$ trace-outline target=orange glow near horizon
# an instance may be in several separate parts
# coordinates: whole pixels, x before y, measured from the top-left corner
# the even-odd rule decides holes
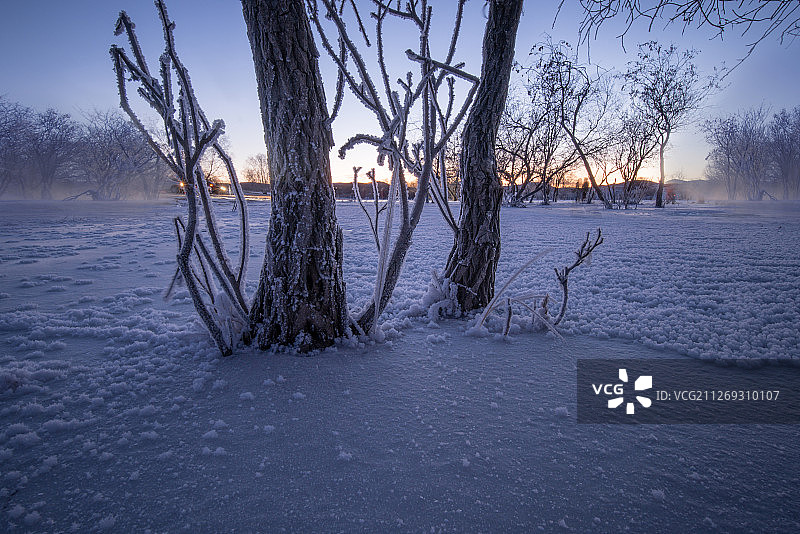
[[[337,158],[331,158],[332,178],[332,183],[347,183],[352,184],[352,165],[348,168],[348,164]],[[381,167],[373,163],[372,165],[363,165],[359,173],[359,181],[367,184],[366,171],[375,168],[377,182],[390,183],[391,178],[391,174],[387,166]],[[567,176],[562,184],[562,187],[573,187],[576,181],[582,182],[588,179],[585,169],[581,166]],[[653,166],[644,167],[637,177],[638,180],[649,181],[656,183],[659,181],[659,170],[657,165]],[[609,185],[614,185],[622,182],[618,172],[610,174]],[[406,182],[411,186],[416,186],[416,178],[412,178]],[[594,167],[595,177],[599,185],[601,179],[597,174],[597,168]],[[504,185],[508,185],[507,181],[503,181]]]

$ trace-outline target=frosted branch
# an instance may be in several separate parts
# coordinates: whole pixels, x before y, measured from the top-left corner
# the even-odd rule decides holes
[[[553,322],[553,326],[559,324],[563,318],[566,312],[568,297],[568,278],[571,271],[579,266],[589,259],[592,253],[604,241],[600,227],[598,228],[596,238],[592,241],[591,234],[587,231],[586,238],[576,253],[576,259],[573,264],[564,267],[560,270],[556,268],[555,272],[562,289],[562,300],[559,313]]]
[[[232,321],[247,322],[248,306],[244,292],[244,279],[249,251],[249,241],[245,199],[231,160],[217,141],[224,130],[224,123],[220,120],[209,123],[198,102],[191,84],[188,71],[181,62],[176,51],[173,34],[174,24],[169,18],[163,0],[156,0],[156,6],[162,25],[165,49],[159,59],[161,82],[151,76],[134,30],[134,26],[125,12],[121,13],[115,28],[115,35],[126,33],[136,61],[131,61],[121,48],[112,45],[111,52],[117,77],[121,106],[156,153],[185,184],[188,213],[186,225],[180,218],[175,221],[178,246],[178,270],[190,293],[195,309],[223,355],[230,354],[236,341],[233,337]],[[237,270],[233,271],[215,220],[214,209],[199,162],[207,149],[214,149],[224,162],[230,178],[232,192],[240,209],[240,257]],[[126,72],[132,81],[140,83],[137,92],[153,108],[163,121],[168,147],[166,151],[159,146],[133,111],[128,100]],[[214,280],[218,282],[239,318],[228,317],[217,307]],[[198,231],[198,199],[203,211],[206,230],[211,241],[211,249],[205,245]],[[174,72],[178,89],[177,110],[172,87]],[[174,277],[168,291],[168,295],[177,281]],[[223,329],[228,331],[227,338],[223,333]]]

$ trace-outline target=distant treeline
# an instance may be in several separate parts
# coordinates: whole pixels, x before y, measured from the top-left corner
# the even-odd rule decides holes
[[[130,197],[155,199],[169,179],[166,166],[158,162],[154,152],[132,124],[115,111],[85,113],[80,122],[69,115],[50,109],[41,112],[4,99],[0,103],[0,195],[16,197],[47,199],[84,196],[99,200],[117,200]]]
[[[750,200],[760,200],[767,196],[775,198],[800,199],[800,105],[788,111],[784,109],[770,117],[768,111],[763,107],[740,112],[708,121],[704,125],[704,131],[712,149],[708,157],[706,175],[709,180],[724,185],[729,200],[742,198]]]
[[[0,98],[0,196],[15,198],[121,200],[131,198],[156,199],[162,191],[179,188],[177,180],[164,163],[160,161],[141,133],[133,123],[116,110],[86,112],[78,119],[52,109],[37,111],[21,104]],[[243,174],[245,180],[265,184],[269,182],[266,155],[258,154],[247,159]],[[222,177],[222,164],[215,152],[211,151],[201,160],[201,167],[210,183]]]

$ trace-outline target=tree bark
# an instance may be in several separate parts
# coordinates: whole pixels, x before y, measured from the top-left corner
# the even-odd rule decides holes
[[[272,187],[272,212],[260,280],[251,310],[251,321],[260,348],[265,349],[275,345],[294,346],[302,352],[331,345],[335,338],[345,335],[347,311],[342,270],[342,233],[336,221],[329,155],[333,142],[318,61],[317,53],[303,0],[242,0],[243,12],[253,53]]]
[[[496,169],[495,142],[500,119],[505,106],[514,54],[516,35],[522,9],[522,0],[493,0],[490,4],[488,19],[483,42],[481,80],[464,129],[459,171],[462,188],[462,203],[458,230],[445,270],[445,277],[458,286],[457,301],[463,312],[486,306],[494,295],[495,274],[500,252],[499,212],[502,201],[502,185]]]

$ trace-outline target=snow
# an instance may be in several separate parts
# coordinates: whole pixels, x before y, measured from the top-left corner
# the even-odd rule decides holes
[[[794,246],[800,234],[800,205],[781,203],[695,205],[613,212],[571,203],[502,211],[503,248],[498,284],[545,247],[554,251],[523,273],[509,288],[509,295],[532,292],[561,298],[552,268],[569,264],[585,233],[601,226],[606,239],[589,264],[575,269],[570,280],[570,305],[558,337],[535,330],[529,314],[515,308],[510,337],[503,338],[503,305],[477,330],[474,317],[444,320],[421,305],[434,269],[442,269],[452,240],[434,207],[424,212],[396,292],[381,320],[386,342],[352,341],[304,358],[246,348],[223,360],[197,320],[185,290],[167,303],[160,297],[176,267],[171,218],[184,210],[173,201],[156,204],[0,202],[0,524],[5,532],[104,531],[580,531],[798,531],[797,428],[790,425],[577,425],[575,419],[575,361],[581,357],[775,359],[795,364],[800,356],[800,258]],[[345,277],[351,309],[369,304],[377,263],[372,234],[357,204],[336,205],[345,240]],[[255,289],[270,204],[251,201],[252,258],[247,292]],[[236,254],[236,213],[222,200],[217,213],[232,256]]]

